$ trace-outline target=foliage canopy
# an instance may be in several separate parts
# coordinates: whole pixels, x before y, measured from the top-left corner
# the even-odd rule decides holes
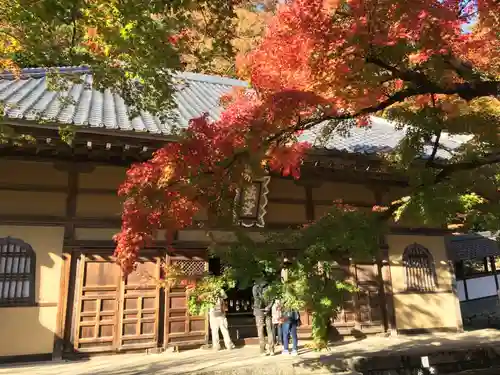
[[[124,196],[122,231],[115,237],[117,259],[126,273],[132,270],[140,250],[154,239],[156,230],[164,228],[169,236],[193,223],[193,216],[204,206],[213,220],[231,217],[236,190],[269,171],[300,178],[300,164],[312,146],[300,139],[301,132],[320,127],[323,141],[336,132],[345,132],[353,126],[369,127],[371,114],[384,116],[407,133],[393,153],[380,155],[394,171],[407,177],[408,185],[403,196],[365,216],[334,207],[329,215],[292,236],[303,251],[292,274],[298,275],[294,291],[304,304],[332,304],[321,298],[307,299],[315,287],[322,295],[335,294],[326,283],[330,271],[316,265],[356,249],[355,239],[373,248],[382,223],[391,218],[436,225],[454,224],[464,228],[498,228],[500,209],[498,196],[500,151],[500,4],[499,0],[294,0],[269,3],[275,12],[257,45],[237,57],[238,74],[249,81],[252,90],[238,90],[223,99],[226,109],[215,123],[204,116],[192,120],[177,142],[166,144],[150,161],[131,167],[119,193]],[[182,58],[190,55],[201,70],[215,56],[232,56],[235,31],[235,6],[242,6],[243,2],[220,0],[139,1],[63,0],[1,0],[0,5],[0,67],[17,73],[19,67],[58,65],[88,65],[93,71],[94,86],[118,91],[134,111],[147,110],[164,117],[169,113],[175,88],[171,72],[182,68]],[[276,261],[242,238],[240,244],[225,250],[228,262],[235,253],[237,267],[249,248],[257,269],[277,268]],[[460,135],[460,143],[453,151],[443,147],[442,138]],[[338,226],[346,236],[325,236]],[[54,85],[63,85],[54,69]],[[307,285],[299,285],[306,277],[312,281]]]
[[[246,55],[238,57],[239,73],[251,82],[251,90],[240,90],[223,99],[226,107],[219,120],[211,123],[206,117],[195,118],[179,143],[167,145],[156,153],[151,161],[131,168],[121,191],[125,198],[122,232],[117,237],[117,253],[125,269],[130,269],[140,248],[144,246],[158,227],[172,232],[192,224],[193,215],[202,207],[207,207],[213,219],[231,215],[235,191],[254,177],[262,175],[267,170],[300,178],[300,164],[312,145],[300,141],[300,132],[320,127],[323,139],[354,126],[369,126],[371,114],[382,115],[406,130],[406,136],[393,153],[381,155],[393,170],[408,178],[408,193],[372,214],[381,219],[406,217],[417,222],[482,226],[498,224],[498,180],[500,107],[498,102],[500,47],[498,33],[500,6],[497,1],[426,0],[416,4],[404,1],[380,0],[367,1],[355,0],[344,1],[296,0],[278,6],[259,45]],[[461,135],[461,145],[454,150],[445,150],[441,138]],[[422,161],[422,151],[431,149]],[[448,157],[438,157],[441,151],[447,153]]]

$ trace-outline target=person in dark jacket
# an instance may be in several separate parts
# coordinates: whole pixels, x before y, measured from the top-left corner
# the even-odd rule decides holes
[[[253,286],[252,291],[254,302],[253,310],[255,318],[259,341],[261,355],[274,355],[275,345],[274,328],[272,322],[272,316],[271,311],[273,303],[273,298],[266,299],[265,295],[267,287],[267,283],[263,280],[257,280]],[[266,342],[264,329],[266,331],[268,346],[266,352]]]
[[[297,328],[301,325],[300,317],[300,313],[294,309],[290,311],[284,311],[282,319],[282,331],[283,339],[282,337],[283,346],[283,350],[282,355],[290,355],[294,356],[298,355],[298,345]],[[292,339],[292,352],[289,351],[289,339],[290,335]]]

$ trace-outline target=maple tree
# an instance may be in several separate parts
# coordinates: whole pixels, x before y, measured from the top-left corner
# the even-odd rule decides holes
[[[165,145],[150,162],[132,167],[120,192],[125,196],[122,231],[116,237],[118,258],[124,268],[130,270],[140,249],[148,244],[157,228],[166,229],[169,234],[192,224],[193,215],[202,207],[207,207],[212,218],[231,217],[234,192],[248,181],[265,173],[264,167],[274,173],[300,178],[300,164],[312,145],[300,141],[300,133],[319,126],[324,139],[334,132],[354,126],[369,126],[371,114],[381,114],[396,124],[409,126],[406,136],[394,152],[382,156],[394,171],[408,177],[408,194],[385,207],[376,207],[369,217],[360,217],[358,213],[336,208],[322,219],[289,236],[301,250],[290,269],[291,281],[283,283],[273,277],[279,294],[313,312],[313,336],[319,348],[327,342],[329,321],[348,285],[340,280],[333,282],[328,266],[335,257],[355,253],[356,249],[371,249],[375,254],[381,229],[377,224],[393,217],[440,225],[451,222],[498,227],[500,212],[498,200],[500,149],[498,133],[500,123],[499,88],[500,39],[498,33],[500,6],[496,1],[461,1],[455,0],[410,2],[374,0],[370,1],[352,0],[347,1],[295,0],[280,6],[260,44],[249,53],[238,58],[239,73],[251,83],[251,90],[241,90],[224,99],[226,108],[217,122],[210,122],[206,117],[194,118],[179,143]],[[256,250],[267,247],[241,239],[238,243],[218,251],[218,256],[233,267],[240,278],[257,273],[277,275],[280,265],[274,252]],[[442,147],[439,139],[445,135],[466,134],[470,137],[446,159],[436,157]],[[422,152],[430,144],[431,151],[426,160],[421,160]],[[464,26],[472,23],[471,31],[464,31]]]
[[[395,1],[339,1],[297,0],[281,5],[269,24],[263,39],[255,49],[238,59],[240,73],[251,82],[251,90],[240,90],[224,100],[226,108],[217,122],[210,122],[207,117],[194,118],[178,143],[167,144],[149,162],[133,166],[120,192],[125,198],[122,232],[117,235],[117,255],[124,269],[131,269],[139,250],[149,242],[157,228],[166,229],[169,234],[192,224],[193,215],[202,207],[207,207],[213,218],[231,217],[234,192],[245,183],[265,172],[264,167],[275,172],[300,178],[300,164],[311,145],[299,141],[300,132],[321,125],[323,134],[354,126],[368,126],[370,114],[381,113],[396,124],[411,125],[410,130],[398,149],[386,158],[393,168],[409,175],[410,195],[373,214],[383,218],[410,213],[424,221],[451,221],[462,211],[462,218],[478,217],[477,212],[497,213],[498,162],[500,158],[498,131],[500,108],[498,104],[500,43],[497,33],[499,6],[498,1],[422,1],[417,4]],[[471,138],[447,161],[435,157],[441,146],[438,139],[444,134],[470,134]],[[427,143],[432,143],[432,154],[423,164],[416,159]],[[464,31],[464,25],[473,23],[470,31]]]
[[[408,177],[408,187],[406,195],[356,222],[356,213],[334,207],[331,213],[296,234],[304,254],[293,271],[305,275],[325,286],[326,275],[315,268],[318,261],[355,248],[354,237],[373,247],[373,233],[379,231],[378,224],[393,217],[397,219],[404,217],[418,222],[498,227],[500,209],[498,197],[500,150],[498,131],[500,123],[499,89],[500,83],[500,3],[496,0],[423,0],[416,2],[396,0],[291,0],[279,4],[259,44],[249,52],[237,58],[238,74],[249,81],[251,89],[236,91],[223,99],[225,110],[215,123],[204,116],[192,120],[188,128],[179,132],[179,141],[165,145],[150,161],[132,166],[119,192],[124,198],[122,231],[114,237],[117,243],[115,255],[126,273],[132,270],[140,250],[152,241],[157,230],[164,229],[170,239],[175,232],[192,224],[194,214],[206,207],[212,221],[232,222],[233,200],[236,191],[254,178],[269,172],[300,178],[300,162],[314,149],[301,139],[302,132],[321,127],[322,139],[353,126],[368,127],[372,113],[382,115],[398,126],[408,125],[406,136],[393,153],[379,156],[396,172]],[[2,0],[0,4],[2,45],[2,68],[15,70],[18,65],[28,66],[58,63],[70,65],[86,64],[92,67],[95,87],[108,87],[121,93],[129,106],[163,115],[171,108],[174,88],[169,72],[179,66],[182,52],[190,53],[190,35],[197,25],[194,10],[201,6],[216,20],[206,32],[215,36],[214,51],[230,51],[233,37],[233,3],[225,1],[182,1],[145,3],[131,0],[117,2],[53,0],[38,1],[28,9],[28,2]],[[437,156],[444,150],[440,140],[443,136],[469,135],[447,160]],[[338,236],[335,243],[325,237],[332,225],[341,225],[353,235],[348,238]],[[315,318],[324,324],[329,309],[324,308]],[[262,253],[256,253],[257,269],[267,262]],[[424,161],[420,156],[427,145],[432,151]],[[316,300],[321,305],[325,295],[334,291],[326,290]],[[302,299],[312,284],[295,295]],[[332,307],[330,299],[322,305]]]

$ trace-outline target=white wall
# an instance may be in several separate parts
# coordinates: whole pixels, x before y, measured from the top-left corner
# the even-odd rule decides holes
[[[491,296],[497,295],[495,279],[495,276],[491,275],[487,276],[464,280],[467,284],[467,289],[469,300]],[[464,295],[465,298],[465,292]]]
[[[463,280],[458,280],[457,283],[457,292],[459,299],[460,302],[466,300],[465,289]]]

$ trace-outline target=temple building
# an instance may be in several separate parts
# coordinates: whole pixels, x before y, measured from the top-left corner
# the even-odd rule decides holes
[[[0,75],[0,100],[5,103],[3,123],[33,137],[36,141],[26,144],[4,143],[0,147],[0,361],[59,358],[82,354],[137,351],[160,351],[168,347],[206,343],[209,339],[207,317],[188,315],[186,290],[182,286],[165,290],[141,275],[147,274],[159,277],[162,263],[175,264],[194,277],[221,266],[216,259],[208,260],[206,232],[198,226],[181,231],[175,235],[174,250],[167,252],[164,240],[160,235],[154,246],[142,251],[138,270],[124,279],[112,256],[114,249],[112,236],[120,230],[121,201],[116,192],[130,164],[147,159],[165,143],[175,141],[171,134],[173,124],[163,123],[147,112],[130,121],[123,99],[109,91],[99,92],[91,88],[92,75],[85,68],[61,68],[62,72],[82,74],[87,84],[73,84],[64,94],[47,90],[45,69],[26,69],[18,80],[7,74]],[[480,253],[467,250],[477,242],[474,238],[460,246],[447,228],[411,227],[399,222],[392,224],[376,259],[367,263],[351,262],[340,267],[360,289],[345,300],[333,323],[340,335],[384,333],[455,332],[463,330],[461,302],[495,295],[498,288],[498,247]],[[349,137],[334,136],[325,147],[314,149],[303,166],[302,178],[297,181],[273,175],[254,182],[253,194],[245,194],[243,208],[239,214],[239,223],[255,234],[301,225],[321,217],[336,200],[366,210],[388,203],[405,191],[408,181],[389,172],[375,154],[393,149],[405,134],[383,119],[374,118],[371,129],[353,129]],[[183,72],[177,76],[177,126],[186,126],[189,119],[207,112],[214,120],[220,115],[219,97],[236,86],[246,87],[246,83],[237,80]],[[228,319],[235,342],[251,342],[256,336],[249,291],[230,291]],[[484,273],[474,278],[468,273],[455,271],[456,263],[479,259],[484,260]],[[60,125],[74,126],[75,138],[71,146],[59,139]],[[311,317],[303,311],[301,335],[306,337],[311,331]],[[450,150],[458,146],[461,140],[442,135],[442,141]],[[230,230],[214,228],[215,236],[227,236]],[[201,213],[195,220],[202,224],[207,218]],[[68,95],[73,100],[63,102],[58,97]]]

